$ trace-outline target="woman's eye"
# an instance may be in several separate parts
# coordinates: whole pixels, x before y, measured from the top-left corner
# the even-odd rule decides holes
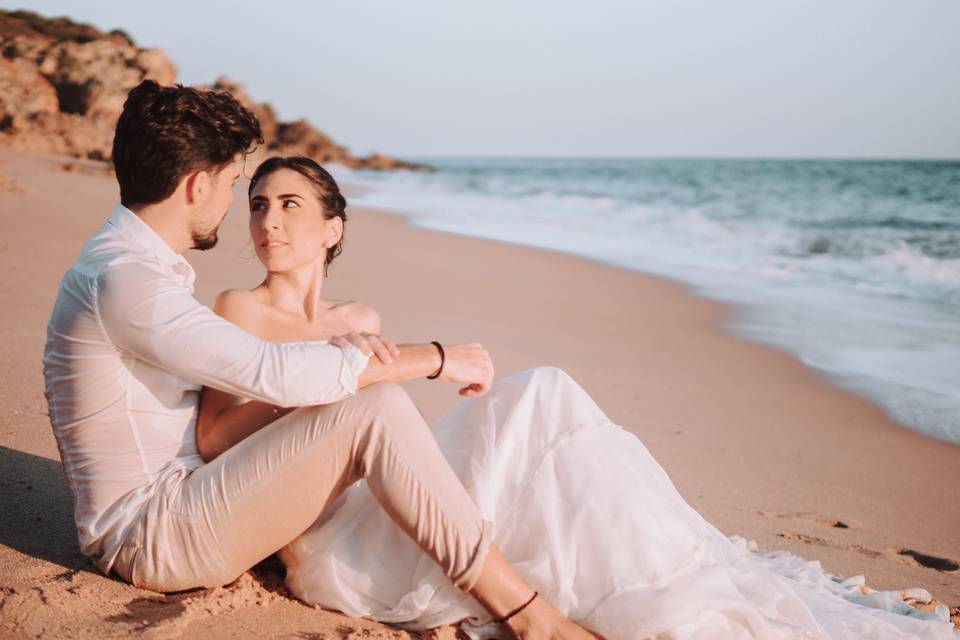
[[[284,200],[282,204],[283,208],[291,208],[287,205],[292,205],[293,207],[297,207],[298,205],[295,201],[291,200]]]
[[[263,203],[259,201],[258,201],[251,204],[250,209],[252,212],[256,212],[261,211],[264,207]]]

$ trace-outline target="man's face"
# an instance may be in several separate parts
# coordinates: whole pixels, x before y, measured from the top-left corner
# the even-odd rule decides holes
[[[209,182],[210,188],[207,197],[197,211],[192,222],[191,234],[193,242],[193,248],[200,250],[206,250],[214,247],[218,241],[217,232],[233,201],[233,190],[236,182],[240,176],[242,165],[242,160],[238,158],[221,169],[214,169],[209,172],[210,178]]]

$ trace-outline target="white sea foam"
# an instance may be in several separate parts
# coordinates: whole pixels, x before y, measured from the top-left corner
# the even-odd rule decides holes
[[[901,422],[936,437],[960,443],[960,246],[954,256],[929,255],[921,246],[950,251],[951,215],[960,216],[960,209],[934,210],[927,202],[893,201],[886,191],[898,167],[827,163],[792,166],[724,163],[685,166],[670,162],[580,161],[458,161],[442,165],[437,174],[337,172],[337,176],[367,189],[351,203],[407,211],[415,224],[439,230],[558,250],[626,268],[660,274],[691,282],[703,295],[735,304],[742,310],[731,329],[748,337],[788,349],[841,384],[873,398]],[[913,193],[921,192],[922,174],[907,166]],[[921,219],[912,230],[906,210]],[[859,179],[859,191],[851,194],[848,182]],[[959,167],[943,183],[960,179]]]

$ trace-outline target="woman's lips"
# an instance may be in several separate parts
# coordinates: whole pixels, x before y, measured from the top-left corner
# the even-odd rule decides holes
[[[287,247],[289,243],[278,241],[264,241],[260,246],[267,251],[275,251]]]

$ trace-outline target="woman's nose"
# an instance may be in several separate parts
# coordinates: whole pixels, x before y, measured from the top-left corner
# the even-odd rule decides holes
[[[265,229],[275,229],[279,228],[280,218],[280,212],[273,207],[269,207],[262,217],[262,227]]]

